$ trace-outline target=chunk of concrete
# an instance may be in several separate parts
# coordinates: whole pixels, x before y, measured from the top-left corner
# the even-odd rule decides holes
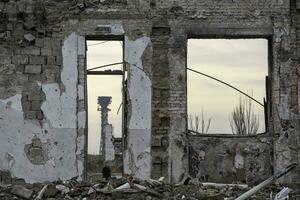
[[[120,191],[125,189],[129,189],[131,187],[129,183],[126,183],[114,189],[114,191]]]
[[[33,195],[33,191],[28,189],[23,186],[19,185],[14,185],[12,188],[11,193],[17,196],[21,197],[25,199],[31,199],[32,195]]]
[[[62,193],[62,194],[66,194],[70,192],[70,189],[67,187],[63,185],[56,185],[56,189]]]
[[[289,195],[290,189],[288,187],[284,187],[279,193],[276,194],[278,195],[276,195],[274,200],[288,200],[289,199]]]
[[[33,36],[33,35],[29,33],[30,34],[25,34],[24,37],[25,40],[29,42],[33,42],[35,40],[35,36]]]

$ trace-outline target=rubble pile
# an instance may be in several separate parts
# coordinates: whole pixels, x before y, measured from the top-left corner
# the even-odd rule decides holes
[[[68,199],[73,200],[82,200],[99,199],[103,200],[122,199],[136,200],[140,199],[147,200],[173,199],[208,200],[229,200],[234,199],[246,191],[250,189],[247,185],[239,184],[227,184],[201,183],[196,179],[187,179],[180,184],[172,185],[166,183],[163,177],[158,180],[150,179],[146,181],[137,180],[131,177],[126,178],[122,177],[113,177],[108,180],[100,180],[94,183],[84,182],[78,182],[75,180],[63,181],[39,184],[37,183],[31,184],[21,183],[17,183],[6,185],[0,185],[0,199],[3,200],[17,199],[50,200],[63,200]],[[249,199],[261,200],[274,199],[276,193],[280,191],[281,188],[273,185],[261,191],[254,195]],[[291,195],[289,199],[297,199],[298,197]]]

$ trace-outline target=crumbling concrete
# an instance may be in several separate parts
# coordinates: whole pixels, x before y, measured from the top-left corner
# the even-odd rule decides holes
[[[172,185],[164,182],[164,176],[157,180],[150,179],[145,181],[129,178],[119,178],[113,177],[108,181],[102,179],[99,181],[91,183],[85,182],[77,182],[73,180],[61,182],[62,181],[44,184],[26,184],[20,185],[16,184],[4,186],[0,186],[0,197],[4,199],[17,199],[21,197],[24,199],[52,199],[105,199],[109,200],[120,199],[133,199],[140,200],[144,199],[151,200],[163,200],[172,199],[176,200],[185,199],[194,199],[205,200],[210,199],[221,200],[228,199],[226,200],[234,199],[250,189],[249,185],[241,184],[228,184],[202,183],[197,179],[186,180],[182,184]],[[276,193],[281,190],[281,186],[271,185],[248,198],[253,200],[262,199],[267,199],[275,197]],[[300,197],[295,190],[290,189],[289,199],[296,200]]]
[[[272,145],[271,138],[263,135],[257,136],[238,136],[206,135],[189,135],[189,172],[191,176],[199,178],[203,182],[241,183],[255,184],[259,183],[268,178],[272,175],[272,166],[269,164],[272,163]]]

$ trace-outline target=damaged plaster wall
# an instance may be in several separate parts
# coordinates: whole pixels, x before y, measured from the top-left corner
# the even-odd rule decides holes
[[[150,38],[146,36],[139,36],[140,32],[144,32],[143,28],[136,31],[136,26],[133,24],[142,24],[132,21],[132,22],[117,20],[99,20],[89,19],[82,22],[75,20],[71,20],[65,23],[65,28],[73,30],[82,27],[79,31],[80,35],[86,35],[90,37],[98,36],[105,37],[124,37],[124,60],[128,72],[127,79],[127,97],[128,103],[127,107],[128,111],[128,117],[126,122],[127,129],[127,133],[125,137],[125,146],[123,158],[124,166],[124,173],[132,175],[136,177],[145,179],[150,177],[151,171],[151,166],[152,162],[150,152],[151,146],[151,111],[152,107],[151,103],[152,93],[152,86],[149,74],[145,72],[150,69],[145,69],[144,63],[142,59],[143,55],[148,51],[147,48],[150,44]],[[129,26],[131,23],[133,27]]]
[[[9,98],[0,100],[0,111],[1,115],[0,124],[0,160],[0,169],[9,171],[13,177],[21,178],[28,182],[33,182],[52,181],[60,179],[65,180],[76,177],[80,180],[83,174],[83,165],[82,161],[77,159],[77,154],[80,154],[83,147],[83,142],[78,139],[77,130],[77,80],[78,78],[77,63],[78,35],[72,34],[65,39],[62,50],[63,60],[63,67],[61,73],[61,86],[57,83],[37,83],[42,89],[45,95],[45,100],[41,106],[44,116],[43,121],[25,119],[22,104],[22,94],[17,94]],[[84,124],[84,120],[81,116],[80,120],[83,120],[78,124]],[[82,129],[85,125],[80,125]],[[61,87],[65,88],[62,91]]]
[[[272,175],[272,151],[272,145],[271,138],[264,136],[252,137],[254,136],[246,136],[242,137],[236,136],[221,136],[189,135],[189,172],[192,177],[196,177],[203,182],[216,182],[227,183],[240,182],[250,184],[252,185],[257,184],[268,178]]]
[[[129,174],[142,179],[150,178],[151,172],[151,157],[150,153],[151,145],[151,100],[152,96],[151,87],[151,81],[149,77],[145,72],[141,58],[147,46],[149,45],[150,41],[149,37],[144,36],[135,40],[131,40],[125,36],[125,61],[129,64],[128,81],[128,92],[130,108],[128,127],[127,143],[127,147],[124,154],[124,173]]]

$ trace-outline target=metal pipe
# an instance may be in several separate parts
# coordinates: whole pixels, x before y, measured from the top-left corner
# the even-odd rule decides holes
[[[234,200],[244,200],[253,195],[266,186],[276,180],[288,173],[290,171],[294,169],[297,165],[298,164],[294,163],[290,165],[284,170],[275,174],[266,180],[254,187],[250,190],[246,192]]]

